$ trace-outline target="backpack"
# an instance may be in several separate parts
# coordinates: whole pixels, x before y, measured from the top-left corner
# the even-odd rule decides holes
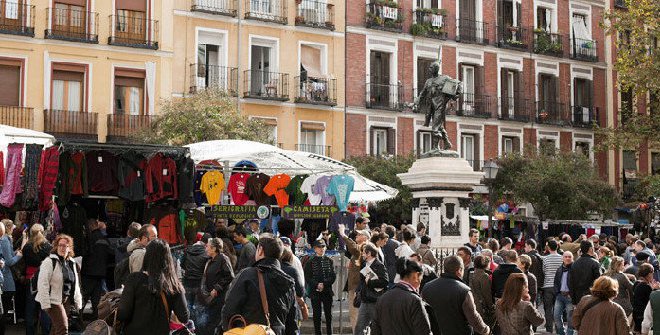
[[[98,307],[98,319],[110,322],[116,327],[116,312],[119,306],[123,291],[123,288],[121,288],[111,291],[102,296],[99,302]]]
[[[539,291],[542,287],[544,282],[545,276],[543,269],[543,263],[544,261],[542,257],[537,253],[532,253],[534,254],[528,254],[532,260],[532,264],[529,270],[536,278],[538,284],[537,284]]]
[[[40,272],[40,267],[39,267],[30,280],[29,285],[30,293],[35,296],[38,291],[38,279]],[[57,259],[48,257],[52,262],[52,266],[54,270],[57,260]]]
[[[113,328],[107,324],[104,320],[95,320],[88,325],[83,332],[82,335],[114,335],[116,334]]]
[[[114,279],[115,287],[121,287],[130,273],[129,261],[130,259],[131,258],[127,257],[117,264],[114,270]]]

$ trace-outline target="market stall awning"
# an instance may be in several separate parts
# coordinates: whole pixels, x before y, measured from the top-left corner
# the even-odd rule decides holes
[[[6,125],[0,125],[0,149],[6,157],[8,145],[12,143],[33,144],[39,144],[48,147],[54,144],[56,140],[55,137],[49,134],[29,129],[13,127]]]
[[[238,140],[214,140],[186,145],[190,149],[191,157],[196,163],[204,160],[215,159],[222,163],[227,162],[229,166],[233,166],[240,161],[248,160],[256,164],[261,172],[271,175],[285,173],[290,175],[309,174],[325,174],[329,175],[346,173],[355,179],[354,189],[349,200],[353,202],[376,202],[394,198],[399,191],[391,187],[377,183],[360,175],[354,167],[328,157],[312,153],[280,149],[274,146],[255,142]]]

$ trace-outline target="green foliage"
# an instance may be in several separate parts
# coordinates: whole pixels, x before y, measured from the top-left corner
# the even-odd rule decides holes
[[[270,138],[271,130],[262,122],[240,114],[232,98],[223,91],[215,90],[204,90],[191,96],[179,99],[172,99],[162,102],[160,115],[156,117],[149,128],[134,136],[139,141],[155,144],[184,145],[192,143],[211,140],[234,139],[247,140],[271,144],[273,144]]]
[[[525,156],[519,155],[511,155],[499,159],[497,163],[500,167],[499,173],[493,183],[494,191],[498,198],[509,193],[517,202],[528,202],[533,206],[537,215],[542,219],[586,219],[589,212],[596,212],[608,216],[617,202],[617,196],[613,187],[599,178],[592,162],[585,155],[569,152],[564,152],[554,155],[547,155],[532,153]]]
[[[639,183],[637,187],[636,187],[634,199],[640,201],[645,201],[652,196],[656,197],[660,196],[660,175],[649,175],[641,178]]]
[[[415,36],[437,36],[442,37],[445,33],[442,27],[435,27],[428,23],[414,23],[411,27],[411,34]]]
[[[554,39],[552,35],[544,31],[537,28],[535,31],[536,36],[535,47],[535,53],[546,54],[560,54],[562,51],[562,45],[560,40]]]
[[[416,158],[413,154],[405,156],[396,156],[387,158],[374,156],[370,156],[352,157],[345,160],[345,163],[349,164],[355,167],[360,174],[379,183],[395,188],[399,191],[398,195],[393,199],[379,202],[375,210],[375,214],[379,221],[390,223],[400,222],[404,220],[410,221],[412,217],[411,207],[412,195],[410,191],[407,187],[403,186],[396,174],[407,172],[412,165]]]

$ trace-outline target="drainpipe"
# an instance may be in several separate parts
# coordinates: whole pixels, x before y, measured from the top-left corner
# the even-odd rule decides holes
[[[238,20],[237,29],[237,86],[238,86],[236,90],[237,94],[236,100],[237,102],[237,109],[240,114],[242,109],[241,102],[241,93],[240,86],[242,74],[241,67],[242,62],[241,61],[241,55],[242,55],[241,51],[242,29],[242,5],[241,7],[242,0],[236,0],[237,4],[237,18]]]

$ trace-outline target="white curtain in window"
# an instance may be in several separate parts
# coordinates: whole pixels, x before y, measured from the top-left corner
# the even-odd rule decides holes
[[[590,40],[589,31],[587,27],[586,16],[580,15],[574,15],[573,17],[572,26],[574,38],[579,39],[586,40]]]
[[[136,87],[130,87],[129,96],[129,104],[128,106],[130,115],[139,115],[140,113],[140,106],[141,102],[140,97],[140,89]]]
[[[551,32],[552,13],[553,12],[549,9],[545,9],[546,26],[545,28],[546,32]]]
[[[63,110],[64,108],[63,103],[64,105],[64,81],[60,80],[53,80],[52,85],[52,97],[51,108],[55,110]]]
[[[147,115],[154,115],[155,95],[155,90],[156,62],[148,62],[145,64],[146,84],[146,96],[148,104],[148,108]]]
[[[67,99],[68,101],[68,105],[67,110],[77,112],[81,111],[80,106],[81,108],[81,82],[75,81],[68,81],[68,95]]]
[[[5,18],[10,19],[17,19],[18,17],[19,9],[19,5],[18,0],[6,0],[5,5]]]

